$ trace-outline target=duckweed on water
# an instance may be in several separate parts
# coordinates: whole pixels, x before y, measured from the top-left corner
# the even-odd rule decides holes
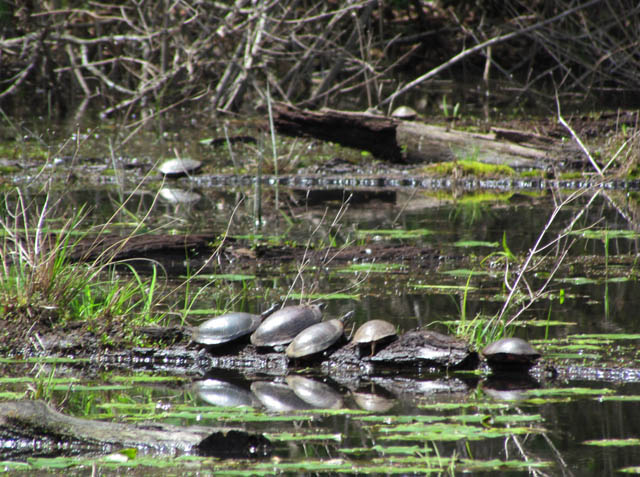
[[[382,238],[391,239],[415,239],[429,235],[433,233],[431,230],[424,228],[407,230],[401,229],[374,229],[370,230],[366,229],[360,229],[356,231],[358,237],[378,236]]]
[[[615,394],[614,390],[606,388],[599,389],[578,387],[569,387],[567,388],[554,388],[532,389],[523,391],[523,394],[528,397],[547,397],[568,396],[572,398],[589,397],[597,396],[598,397]]]
[[[463,240],[452,243],[452,245],[456,247],[468,248],[475,247],[497,248],[501,245],[497,242],[492,242],[472,240]]]
[[[587,445],[602,447],[615,447],[636,446],[640,446],[640,439],[636,438],[630,438],[626,439],[613,439],[591,440],[583,441],[582,444]]]
[[[311,293],[307,294],[299,293],[291,293],[287,296],[293,300],[303,299],[310,300],[352,300],[359,301],[360,299],[360,294],[338,293]]]
[[[340,268],[335,270],[338,273],[351,273],[355,272],[376,273],[387,273],[400,270],[408,268],[404,265],[396,263],[387,263],[373,262],[371,263],[355,263],[351,264],[347,267]]]
[[[255,275],[235,274],[230,273],[226,274],[199,274],[193,277],[183,276],[179,277],[182,279],[188,279],[200,281],[212,281],[216,280],[237,281],[247,281],[254,280],[257,278]]]

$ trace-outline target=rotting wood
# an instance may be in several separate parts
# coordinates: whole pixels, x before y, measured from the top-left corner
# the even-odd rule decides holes
[[[200,455],[230,458],[262,457],[270,454],[271,448],[269,441],[261,435],[251,434],[238,429],[226,428],[214,428],[199,426],[181,427],[157,423],[150,425],[135,425],[97,421],[72,417],[59,413],[43,402],[23,400],[0,403],[0,437],[14,441],[18,440],[26,446],[15,446],[0,453],[3,458],[18,458],[22,455],[28,456],[41,455],[53,456],[58,455],[97,455],[114,452],[124,448],[136,448],[147,453],[176,455],[186,453]]]
[[[163,257],[177,252],[183,256],[187,250],[211,250],[211,244],[215,242],[217,238],[214,234],[186,234],[182,235],[148,234],[129,236],[124,236],[112,234],[104,234],[96,237],[85,237],[74,244],[73,250],[69,253],[68,258],[75,261],[84,261],[95,260],[101,257],[118,260],[133,258],[153,258],[157,255]]]
[[[137,259],[154,259],[164,264],[174,256],[184,261],[185,254],[206,256],[214,252],[218,238],[213,234],[189,234],[179,235],[157,234],[148,234],[129,237],[114,235],[104,235],[97,237],[86,237],[79,240],[68,255],[69,259],[75,261],[91,261],[101,257],[112,260]],[[228,236],[218,250],[220,260],[231,260],[242,263],[252,262],[271,263],[282,263],[298,261],[304,258],[314,264],[320,264],[326,261],[327,249],[311,250],[304,246],[258,245],[251,249]],[[407,262],[427,268],[434,268],[443,258],[436,249],[390,244],[369,244],[365,246],[352,246],[336,249],[331,254],[331,261],[337,263],[347,263],[357,260],[365,263],[371,259]]]
[[[397,121],[382,117],[360,113],[338,111],[325,109],[319,112],[302,110],[280,103],[273,105],[275,127],[279,133],[295,136],[311,136],[322,140],[336,142],[348,147],[371,152],[375,156],[396,163],[403,161],[401,149],[396,140],[396,131]]]
[[[546,168],[554,159],[576,151],[569,150],[558,141],[537,135],[535,142],[521,143],[512,140],[531,136],[524,132],[508,131],[504,130],[485,134],[453,130],[447,127],[423,124],[415,121],[404,121],[368,114],[324,109],[320,111],[301,110],[288,105],[276,104],[274,108],[274,123],[279,133],[296,136],[309,136],[328,141],[336,142],[344,146],[368,151],[378,158],[395,163],[426,163],[447,161],[471,156],[482,162],[525,168]]]

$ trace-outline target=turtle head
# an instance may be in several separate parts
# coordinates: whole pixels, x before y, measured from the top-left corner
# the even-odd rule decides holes
[[[263,319],[267,317],[277,310],[281,307],[281,303],[275,302],[277,303],[272,303],[271,306],[264,311],[260,315]]]

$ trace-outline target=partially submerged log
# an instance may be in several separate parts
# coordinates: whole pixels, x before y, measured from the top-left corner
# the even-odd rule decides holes
[[[146,234],[127,236],[112,234],[104,234],[94,237],[85,237],[75,243],[67,257],[72,261],[90,261],[100,259],[122,260],[134,258],[148,258],[165,257],[172,254],[177,254],[183,258],[186,251],[206,251],[211,250],[211,245],[218,238],[213,234],[158,235]]]
[[[305,111],[282,104],[275,104],[274,109],[274,122],[278,132],[293,136],[309,136],[327,141],[337,142],[348,147],[369,151],[375,156],[394,162],[402,162],[401,148],[396,141],[396,131],[397,121],[387,118],[359,113],[329,110],[324,110],[320,112]]]
[[[149,425],[135,425],[97,421],[67,416],[56,411],[42,401],[25,401],[0,402],[0,439],[13,441],[15,445],[1,449],[0,456],[3,460],[37,456],[79,455],[90,456],[112,453],[125,448],[135,448],[144,452],[169,455],[188,454],[232,458],[262,457],[271,454],[271,446],[268,440],[261,435],[250,434],[242,430],[227,428],[215,428],[196,426],[186,428],[156,423]]]
[[[513,167],[542,168],[547,167],[550,161],[567,153],[566,148],[560,143],[550,138],[536,137],[535,141],[518,144],[523,138],[531,138],[529,134],[505,130],[484,134],[459,131],[440,126],[428,125],[417,122],[400,120],[362,113],[331,110],[312,111],[300,110],[284,104],[276,104],[274,108],[274,123],[279,133],[297,136],[308,136],[338,143],[345,146],[368,151],[378,158],[395,163],[407,162],[414,163],[426,163],[448,161],[465,157],[473,157],[480,161],[496,164],[505,164]]]

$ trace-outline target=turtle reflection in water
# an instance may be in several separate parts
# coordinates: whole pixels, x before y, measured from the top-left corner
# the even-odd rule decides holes
[[[193,388],[197,395],[205,402],[214,406],[227,407],[231,407],[246,406],[255,407],[256,401],[252,393],[248,390],[228,382],[214,379],[205,379],[207,380],[198,381],[193,384]]]
[[[307,410],[314,407],[302,399],[287,385],[282,383],[260,381],[256,381],[249,386],[251,390],[257,398],[268,410],[278,412],[286,412],[300,410]]]
[[[525,372],[535,365],[536,361],[541,357],[541,353],[530,345],[527,341],[519,338],[503,338],[487,346],[482,352],[489,365],[494,372]]]
[[[339,409],[344,406],[343,399],[340,393],[327,384],[313,379],[297,375],[290,375],[286,377],[286,382],[298,397],[315,408],[324,409]]]

